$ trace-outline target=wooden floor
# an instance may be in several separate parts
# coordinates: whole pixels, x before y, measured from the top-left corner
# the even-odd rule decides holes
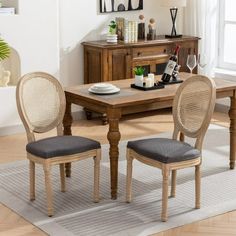
[[[160,111],[149,113],[144,117],[140,115],[126,116],[121,122],[120,128],[123,140],[150,135],[173,130],[173,123],[171,114],[169,110]],[[231,236],[236,235],[236,212],[231,212],[229,213],[191,224],[163,232],[155,235],[156,236]],[[3,205],[0,204],[0,236],[30,236],[28,235],[37,236],[47,235],[46,234]],[[6,163],[25,159],[25,151],[26,138],[24,134],[0,137],[0,163]],[[100,120],[96,119],[91,121],[78,121],[73,127],[73,134],[84,136],[95,139],[103,143],[107,143],[106,135],[108,126],[102,126]],[[220,113],[215,113],[212,123],[219,124],[228,128],[229,122],[227,115]],[[54,135],[53,131],[50,135]]]

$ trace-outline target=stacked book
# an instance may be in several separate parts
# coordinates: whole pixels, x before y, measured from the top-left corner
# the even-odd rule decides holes
[[[14,15],[15,13],[15,8],[11,7],[0,7],[0,14],[9,15]]]
[[[118,40],[123,41],[126,43],[138,42],[138,22],[136,21],[130,21],[126,19],[119,17],[116,18],[117,28]]]
[[[125,31],[125,38],[124,36],[125,40],[125,43],[130,43],[137,42],[138,40],[138,25],[137,21],[130,21],[126,22],[126,27],[127,27]]]

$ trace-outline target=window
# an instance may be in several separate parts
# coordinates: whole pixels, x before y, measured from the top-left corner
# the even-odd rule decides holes
[[[235,11],[236,7],[236,0],[220,0],[220,24],[219,37],[220,41],[219,42],[219,58],[218,65],[220,68],[227,69],[236,70],[236,15]]]

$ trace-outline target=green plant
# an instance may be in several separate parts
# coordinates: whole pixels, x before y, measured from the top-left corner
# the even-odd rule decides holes
[[[135,75],[140,76],[144,74],[145,68],[144,68],[140,66],[139,67],[135,67],[134,70]]]
[[[113,20],[112,20],[109,25],[110,29],[109,27],[109,32],[112,33],[116,30],[117,25],[115,21]]]
[[[2,39],[0,39],[0,61],[5,59],[9,57],[10,55],[10,48],[8,44]]]

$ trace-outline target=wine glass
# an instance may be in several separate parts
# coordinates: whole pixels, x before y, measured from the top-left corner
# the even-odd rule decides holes
[[[198,64],[201,70],[203,70],[207,64],[207,58],[206,54],[199,54],[198,57]]]
[[[197,65],[196,55],[192,54],[190,54],[189,56],[188,54],[187,61],[187,67],[189,68],[191,75],[193,70]]]

